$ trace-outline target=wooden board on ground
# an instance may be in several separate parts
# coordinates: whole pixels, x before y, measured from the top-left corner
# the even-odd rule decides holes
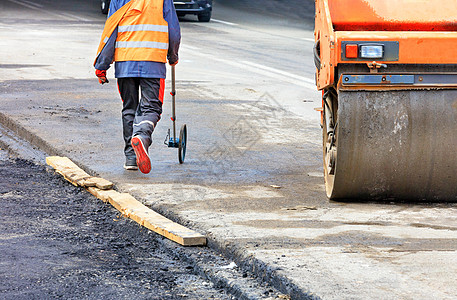
[[[170,220],[147,207],[141,203],[128,193],[120,193],[112,189],[113,184],[103,178],[93,177],[89,175],[81,169],[67,157],[46,157],[47,164],[51,166],[60,174],[73,184],[85,187],[91,194],[105,202],[108,202],[118,210],[125,216],[133,220],[143,226],[163,236],[184,246],[202,246],[206,245],[206,237],[199,233],[185,227]]]
[[[108,196],[109,202],[126,216],[143,226],[167,238],[185,246],[191,246],[206,245],[206,237],[198,233],[172,221],[150,209],[138,201],[128,193],[119,193],[117,194],[111,194]]]
[[[69,181],[73,184],[77,186],[87,187],[91,187],[95,186],[101,189],[107,190],[113,188],[113,183],[109,182],[109,181],[102,178],[91,176],[84,171],[80,168],[68,158],[64,157],[53,156],[46,158],[46,163],[54,168],[59,174],[63,175],[65,179]]]

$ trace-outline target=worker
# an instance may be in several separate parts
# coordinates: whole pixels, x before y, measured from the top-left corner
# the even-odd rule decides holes
[[[124,168],[128,170],[139,170],[146,174],[150,172],[151,166],[148,150],[152,142],[152,134],[158,122],[161,118],[166,74],[166,61],[172,66],[178,64],[178,51],[181,37],[179,23],[172,0],[111,0],[108,16],[102,36],[94,65],[100,84],[108,83],[106,71],[115,60],[115,75],[117,79],[119,91],[123,104],[122,114],[125,162]]]

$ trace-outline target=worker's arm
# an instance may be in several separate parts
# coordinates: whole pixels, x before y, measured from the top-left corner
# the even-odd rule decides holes
[[[102,50],[97,58],[95,65],[94,65],[97,70],[108,70],[114,58],[115,48],[116,37],[117,38],[118,29],[116,28],[108,40],[105,46]]]
[[[168,53],[167,57],[170,65],[174,65],[179,61],[178,53],[181,37],[179,21],[174,7],[173,0],[164,0],[164,6],[163,15],[164,19],[168,22],[169,44],[168,49]]]
[[[117,28],[113,33],[97,58],[96,62],[94,66],[96,70],[95,74],[99,79],[99,84],[109,83],[106,74],[106,70],[109,69],[114,57],[115,43],[117,35]]]
[[[100,53],[96,60],[95,67],[98,70],[107,70],[110,66],[114,59],[115,45],[116,40],[118,31],[116,28],[108,40],[105,46]],[[110,1],[110,5],[107,18],[107,19],[111,17],[119,8],[119,4],[117,0]]]

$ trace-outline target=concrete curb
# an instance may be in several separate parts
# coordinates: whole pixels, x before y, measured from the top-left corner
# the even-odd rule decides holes
[[[207,234],[207,246],[223,254],[228,258],[232,260],[245,271],[250,273],[261,280],[268,283],[282,293],[290,295],[291,299],[321,299],[309,291],[305,291],[285,277],[277,273],[276,269],[255,258],[245,253],[243,249],[239,249],[236,245]],[[58,156],[66,156],[44,140],[14,121],[13,119],[0,112],[0,124],[18,136],[47,154]],[[201,267],[196,270],[216,284],[221,285],[225,285],[224,288],[239,295],[239,299],[256,299],[247,295],[243,296],[242,287],[238,286],[234,286],[224,278]],[[198,225],[190,220],[182,218],[170,209],[158,206],[151,206],[153,210],[175,222],[204,232]],[[75,163],[88,173],[94,175],[96,173],[84,164],[75,160]],[[40,164],[46,165],[45,161],[39,161]]]
[[[29,148],[37,148],[45,154],[39,154],[40,158],[39,163],[45,165],[46,165],[45,160],[46,156],[64,156],[66,155],[51,145],[46,141],[16,122],[10,117],[1,112],[0,113],[0,125],[1,125],[12,134],[22,139],[28,143],[33,146]],[[83,169],[83,170],[91,175],[95,175],[98,173],[76,160],[73,161]],[[17,153],[19,151],[16,147],[7,144],[7,141],[3,142],[5,148],[12,151],[13,153]],[[31,157],[28,154],[26,158],[27,158],[37,162],[38,160]],[[11,136],[9,139],[11,140]]]
[[[14,121],[13,119],[1,112],[0,113],[0,122],[4,127],[8,129],[14,134],[20,137],[32,145],[39,148],[40,150],[49,154],[50,155],[55,155],[59,156],[64,155],[44,140],[26,129],[22,126]]]

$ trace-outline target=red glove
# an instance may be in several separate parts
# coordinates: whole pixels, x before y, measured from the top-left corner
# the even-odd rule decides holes
[[[179,60],[173,63],[169,62],[170,66],[176,66],[178,64]]]
[[[109,83],[109,81],[106,76],[106,70],[97,70],[96,69],[95,74],[98,78],[99,79],[99,83],[103,85],[105,83]]]

